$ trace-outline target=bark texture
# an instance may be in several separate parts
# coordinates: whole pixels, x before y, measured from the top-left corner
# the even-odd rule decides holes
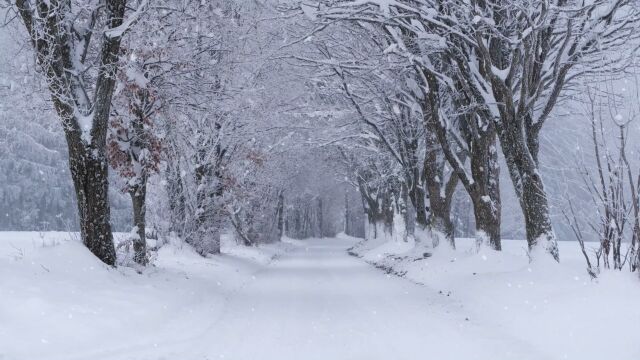
[[[454,225],[451,219],[451,207],[454,193],[458,183],[458,178],[455,174],[451,174],[448,179],[445,179],[445,166],[446,162],[443,156],[441,146],[438,137],[437,128],[434,123],[433,114],[438,111],[438,105],[434,98],[428,97],[429,102],[423,104],[423,111],[425,131],[425,141],[426,151],[423,174],[428,195],[430,215],[429,222],[429,227],[434,233],[433,243],[434,247],[439,245],[441,234],[452,248],[455,248],[454,229]]]

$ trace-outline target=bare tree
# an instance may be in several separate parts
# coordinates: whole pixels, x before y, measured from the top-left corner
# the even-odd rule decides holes
[[[52,100],[65,132],[69,151],[69,164],[76,192],[82,241],[97,257],[107,264],[114,266],[116,259],[110,222],[110,210],[108,196],[108,163],[106,157],[106,138],[111,105],[111,100],[115,85],[117,64],[122,36],[144,8],[146,3],[140,4],[140,8],[128,19],[124,18],[127,5],[127,0],[107,0],[103,3],[92,3],[64,1],[26,0],[16,0],[15,5],[29,35],[43,74],[47,81]],[[95,45],[92,40],[101,41]]]
[[[627,50],[621,47],[629,43],[626,39],[637,37],[638,12],[629,0],[581,2],[559,0],[551,2],[507,1],[486,2],[428,1],[402,0],[391,2],[343,0],[332,3],[327,7],[319,6],[322,19],[329,21],[343,20],[381,23],[396,28],[398,34],[407,33],[414,34],[419,43],[417,48],[430,50],[412,55],[411,48],[401,49],[410,53],[419,68],[441,86],[456,92],[462,92],[482,110],[487,112],[489,120],[494,122],[510,175],[524,215],[530,251],[542,248],[555,259],[559,259],[557,243],[550,219],[548,201],[539,169],[539,136],[543,125],[571,81],[583,74],[618,70],[631,57],[626,54],[608,61],[601,61],[597,55],[614,49]],[[424,88],[427,94],[434,88]]]
[[[397,188],[389,194],[389,199],[396,197],[395,205],[405,218],[405,228],[413,237],[415,226],[430,230],[435,247],[442,239],[455,248],[453,223],[451,219],[451,202],[459,178],[449,170],[434,129],[422,120],[421,106],[423,97],[420,91],[416,94],[417,74],[413,66],[404,58],[387,49],[394,39],[386,28],[353,21],[330,27],[316,43],[321,58],[297,58],[303,61],[323,65],[331,69],[338,81],[338,86],[349,104],[353,107],[356,119],[361,121],[363,132],[370,134],[369,143],[388,155],[400,169],[400,177],[393,181]],[[365,38],[367,42],[347,43],[339,40],[339,36]],[[409,201],[413,208],[413,212],[407,208]],[[370,205],[368,209],[376,208]]]
[[[632,117],[625,121],[617,108],[615,96],[611,94],[597,94],[588,88],[588,113],[591,130],[591,139],[595,161],[595,168],[592,172],[587,164],[582,164],[583,182],[597,211],[598,223],[589,225],[599,240],[599,247],[595,252],[595,261],[591,260],[585,249],[585,236],[582,229],[582,225],[571,201],[569,202],[570,218],[566,211],[564,215],[581,246],[589,274],[594,278],[600,272],[599,268],[621,270],[628,260],[631,271],[635,271],[637,267],[636,259],[638,228],[638,194],[639,184],[634,175],[627,156],[628,130]],[[622,245],[629,232],[630,223],[633,223],[630,246],[625,252]],[[608,145],[607,138],[613,136],[615,149]],[[614,125],[613,134],[607,134],[606,129]]]

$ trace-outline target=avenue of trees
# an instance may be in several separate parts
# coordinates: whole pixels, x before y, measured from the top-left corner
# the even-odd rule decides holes
[[[637,270],[640,265],[640,178],[633,139],[638,96],[632,89],[621,95],[620,84],[636,90],[635,57],[640,35],[640,6],[633,0],[305,0],[301,1],[161,0],[0,0],[3,9],[2,30],[9,34],[2,60],[9,72],[0,84],[0,95],[7,99],[0,109],[0,143],[9,160],[3,167],[21,166],[25,153],[42,154],[51,146],[42,131],[65,139],[69,173],[53,176],[52,183],[70,176],[74,191],[57,191],[54,203],[39,204],[60,212],[61,205],[75,203],[81,241],[104,263],[115,266],[117,258],[112,232],[113,188],[130,204],[132,260],[141,265],[148,264],[147,229],[152,227],[164,237],[178,236],[204,256],[219,253],[221,233],[232,231],[243,245],[277,241],[283,236],[298,238],[332,236],[341,231],[357,237],[412,240],[424,247],[455,247],[455,236],[475,236],[477,247],[501,251],[505,213],[519,213],[508,225],[527,240],[531,260],[544,256],[561,261],[555,228],[560,218],[566,236],[575,236],[581,244],[589,272],[596,277],[600,267]],[[554,199],[558,184],[573,181],[578,185],[562,202]],[[22,65],[10,61],[11,50],[24,55],[27,47],[31,59]],[[17,92],[8,74],[26,74]],[[583,245],[593,239],[600,243],[599,251],[592,255]],[[28,136],[30,145],[12,146],[15,136]],[[565,136],[567,128],[577,134],[578,148]],[[59,165],[61,160],[49,156],[35,162]],[[11,125],[17,116],[34,127]],[[33,119],[35,103],[44,109]],[[8,190],[3,190],[3,201],[11,200]]]

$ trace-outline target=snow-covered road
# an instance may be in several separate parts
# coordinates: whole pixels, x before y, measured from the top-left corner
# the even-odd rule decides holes
[[[188,351],[194,359],[206,354],[208,359],[309,359],[335,360],[342,359],[512,359],[546,359],[528,346],[519,342],[495,329],[487,329],[466,319],[467,315],[460,305],[452,304],[449,298],[424,287],[385,273],[346,253],[346,248],[352,243],[338,239],[320,239],[312,241],[286,254],[259,273],[229,298],[222,316],[212,324],[209,332]],[[187,359],[184,352],[181,359]]]

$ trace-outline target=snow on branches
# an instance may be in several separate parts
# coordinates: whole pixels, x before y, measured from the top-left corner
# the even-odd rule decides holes
[[[158,172],[163,151],[162,136],[158,131],[155,120],[158,115],[159,106],[155,91],[147,78],[141,65],[144,56],[131,51],[129,55],[130,61],[125,65],[125,69],[118,74],[118,87],[114,102],[116,106],[115,116],[111,118],[108,139],[108,156],[110,164],[126,182],[124,191],[130,191],[138,186],[154,173]]]

